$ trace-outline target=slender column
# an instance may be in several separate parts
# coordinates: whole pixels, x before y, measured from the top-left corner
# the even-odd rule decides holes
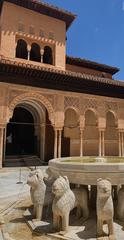
[[[80,129],[80,155],[82,158],[83,154],[83,129]]]
[[[103,129],[102,134],[102,155],[104,158],[105,154],[105,133]]]
[[[58,148],[58,157],[61,158],[61,151],[62,137],[62,130],[59,130],[59,135]]]
[[[121,133],[122,143],[122,156],[124,156],[124,132]]]
[[[57,149],[58,135],[58,130],[56,128],[54,131],[55,135],[54,133],[54,158],[57,158]]]
[[[102,133],[100,129],[99,131],[99,157],[103,156],[102,155]]]
[[[28,62],[30,60],[30,56],[31,46],[29,45],[27,46],[28,56]]]
[[[3,140],[4,132],[4,128],[0,128],[0,168],[2,168],[3,154]]]
[[[3,161],[5,161],[6,153],[6,136],[7,138],[6,134],[7,130],[7,126],[5,126],[4,131],[4,137],[3,135],[4,139],[3,154]]]
[[[118,132],[119,136],[119,157],[123,156],[122,155],[121,146],[121,132],[120,131]]]
[[[44,48],[42,48],[40,49],[41,57],[41,63],[43,63],[43,58],[44,52]]]

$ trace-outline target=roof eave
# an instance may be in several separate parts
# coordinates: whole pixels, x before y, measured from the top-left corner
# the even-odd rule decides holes
[[[116,67],[112,67],[108,65],[99,63],[92,61],[84,59],[71,57],[72,56],[66,56],[66,63],[70,65],[76,65],[76,66],[89,68],[102,71],[103,72],[109,73],[113,75],[120,71],[120,69]]]

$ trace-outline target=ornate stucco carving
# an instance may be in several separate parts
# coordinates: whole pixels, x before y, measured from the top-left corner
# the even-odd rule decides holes
[[[33,101],[35,102],[39,102],[45,106],[48,111],[50,120],[51,120],[52,124],[54,124],[54,111],[53,107],[47,98],[46,98],[42,95],[36,92],[31,92],[29,93],[25,93],[20,95],[16,97],[11,101],[9,105],[9,109],[8,118],[10,119],[12,117],[14,108],[18,105],[18,104],[23,103],[27,101],[29,102]]]
[[[72,97],[66,96],[64,99],[64,109],[66,110],[68,108],[74,108],[78,113],[79,111],[80,105],[80,101],[78,97]]]
[[[110,111],[114,111],[117,112],[118,110],[118,103],[116,102],[105,102],[105,106],[106,112]]]
[[[85,113],[88,109],[94,109],[96,112],[98,105],[97,100],[96,100],[93,98],[85,98],[87,99],[82,99],[81,104],[80,102],[81,108],[81,110],[84,115]]]

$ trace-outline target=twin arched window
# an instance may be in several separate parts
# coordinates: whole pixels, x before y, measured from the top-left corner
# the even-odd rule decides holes
[[[16,56],[17,58],[28,59],[28,53],[26,40],[25,42],[23,39],[19,39],[21,40],[18,40],[16,50]],[[40,46],[36,43],[32,43],[30,52],[29,56],[29,60],[39,62],[41,62],[41,57]],[[43,59],[43,63],[49,64],[53,65],[53,55],[51,47],[47,46],[45,46],[44,49]]]

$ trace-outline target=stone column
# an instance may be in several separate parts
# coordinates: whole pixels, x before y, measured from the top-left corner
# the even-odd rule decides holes
[[[4,140],[3,153],[3,161],[5,161],[6,153],[6,140],[7,134],[6,136],[7,132],[7,126],[5,126],[4,131],[4,136],[3,134]]]
[[[56,129],[54,129],[54,158],[57,158],[58,153],[57,155],[58,150],[57,152],[58,139],[58,130]]]
[[[105,154],[105,132],[106,131],[102,130],[102,155],[104,158]]]
[[[30,56],[31,46],[29,45],[27,45],[28,57],[28,62],[30,60]]]
[[[80,130],[80,157],[84,156],[83,155],[83,131],[85,130],[81,129]]]
[[[2,168],[3,156],[3,144],[4,132],[4,128],[2,127],[0,127],[0,168]]]
[[[121,132],[121,138],[122,150],[122,156],[124,156],[124,132]]]
[[[122,155],[121,144],[121,132],[120,131],[118,132],[119,136],[119,157],[123,156]]]
[[[102,132],[103,131],[99,130],[99,157],[103,156],[102,155]]]
[[[104,158],[105,154],[105,139],[104,134],[105,136],[105,130],[103,129],[99,129],[99,157],[102,157],[103,156]]]
[[[59,134],[58,145],[58,158],[61,158],[61,151],[62,137],[62,130],[58,130]]]
[[[41,63],[43,63],[43,58],[44,52],[44,48],[42,48],[40,49],[41,57]]]

